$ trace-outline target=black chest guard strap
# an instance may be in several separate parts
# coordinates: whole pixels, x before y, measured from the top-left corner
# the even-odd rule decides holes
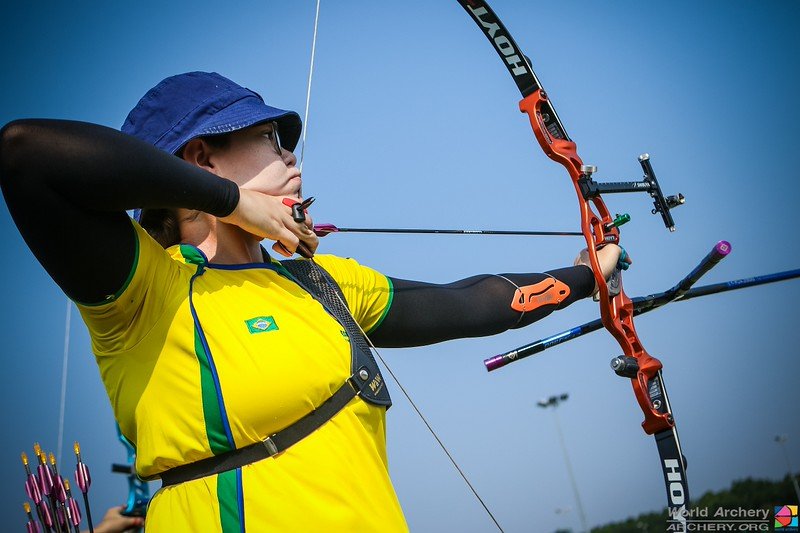
[[[290,277],[319,301],[330,315],[334,317],[345,330],[350,340],[351,352],[351,376],[331,397],[306,416],[280,431],[271,435],[259,442],[185,465],[180,465],[151,478],[160,477],[165,487],[235,469],[280,453],[318,429],[346,406],[353,397],[360,396],[363,400],[376,405],[390,407],[391,401],[385,382],[373,357],[366,339],[343,303],[345,300],[340,288],[328,273],[319,267],[302,260],[290,260],[281,262]]]
[[[389,407],[392,403],[386,384],[363,333],[344,304],[345,298],[339,286],[329,273],[317,264],[313,264],[307,260],[288,260],[280,262],[295,281],[321,303],[328,313],[336,319],[346,332],[349,338],[351,349],[351,381],[358,386],[358,395],[364,400],[372,404]]]

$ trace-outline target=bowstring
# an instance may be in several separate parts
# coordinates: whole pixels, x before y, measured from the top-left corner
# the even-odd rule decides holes
[[[376,356],[393,380],[411,406],[468,487],[500,532],[503,533],[504,531],[496,518],[440,438],[407,391],[375,345],[355,318],[351,312],[349,307],[339,294],[334,288],[333,292],[340,303],[352,319]],[[309,261],[313,268],[318,269],[322,268],[310,257]],[[330,285],[326,275],[318,276]]]
[[[317,36],[320,6],[320,0],[316,0],[316,8],[313,33],[309,71],[307,85],[307,92],[302,132],[302,139],[299,169],[302,173],[304,158],[304,154],[306,143],[306,136],[308,129],[308,125],[310,102],[311,92]]]
[[[503,532],[502,528],[495,517],[433,428],[407,391],[375,345],[349,310],[349,306],[343,301],[338,292],[334,290],[336,297],[351,316],[354,322],[375,354],[418,416],[461,477],[499,530]],[[57,462],[61,462],[65,416],[70,327],[71,319],[71,301],[67,298],[61,384],[57,444]],[[310,63],[308,78],[299,169],[302,172],[308,127],[308,122],[318,26],[320,5],[320,0],[316,0],[316,4]],[[317,269],[321,268],[314,260],[310,259],[312,266]]]
[[[414,401],[372,341],[350,311],[349,307],[336,290],[332,290],[342,306],[351,317],[372,350],[418,416],[480,504],[498,529],[502,533],[503,529],[475,488]],[[308,126],[311,92],[319,17],[320,0],[317,0],[314,24],[305,108],[299,169],[302,173]],[[313,268],[322,269],[311,257],[309,261]],[[320,276],[328,284],[327,276]]]

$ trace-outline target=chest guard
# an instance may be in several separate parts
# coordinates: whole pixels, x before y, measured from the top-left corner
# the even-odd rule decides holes
[[[351,350],[351,381],[358,389],[358,395],[367,402],[376,405],[390,407],[392,402],[385,381],[375,360],[369,345],[361,329],[356,323],[345,303],[345,298],[339,286],[326,270],[308,260],[286,260],[280,262],[294,281],[314,297],[325,309],[344,329],[348,334]]]

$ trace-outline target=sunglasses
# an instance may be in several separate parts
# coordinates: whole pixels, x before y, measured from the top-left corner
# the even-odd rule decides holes
[[[279,156],[282,156],[282,151],[280,139],[279,134],[278,124],[276,121],[272,121],[271,124],[273,128],[272,132],[268,133],[268,137],[272,143],[274,149]]]

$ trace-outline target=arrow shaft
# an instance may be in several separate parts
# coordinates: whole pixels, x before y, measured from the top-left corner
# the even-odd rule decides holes
[[[348,233],[375,233],[398,234],[440,234],[463,235],[504,235],[527,236],[583,236],[582,232],[556,231],[527,231],[505,230],[480,230],[458,229],[439,229],[417,228],[347,228],[333,227],[336,229],[326,229],[331,227],[324,224],[319,227],[315,226],[315,231],[321,231],[326,234],[335,232]]]

